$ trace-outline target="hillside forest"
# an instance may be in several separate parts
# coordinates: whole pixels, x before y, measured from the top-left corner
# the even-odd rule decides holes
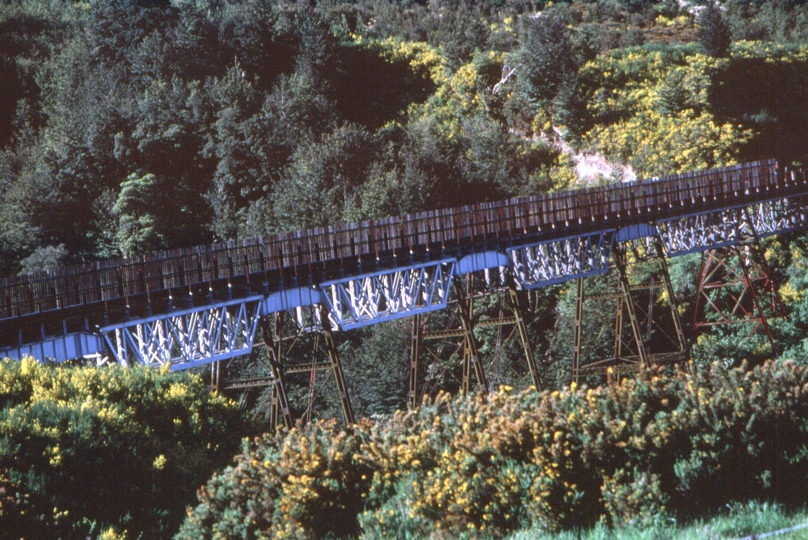
[[[361,220],[773,158],[787,165],[808,165],[808,3],[798,0],[573,0],[3,0],[0,4],[0,277],[77,263]],[[290,373],[286,381],[293,417],[306,420],[293,429],[241,442],[241,453],[229,469],[241,438],[267,431],[271,394],[266,388],[220,394],[209,393],[207,371],[185,374],[37,365],[34,361],[0,361],[0,539],[23,529],[25,537],[102,538],[383,538],[400,533],[413,538],[496,538],[532,526],[537,534],[597,524],[644,525],[721,508],[754,492],[778,501],[805,504],[808,374],[808,236],[796,233],[765,239],[762,246],[783,300],[784,316],[770,319],[776,352],[754,325],[719,326],[693,332],[699,255],[677,257],[668,264],[693,359],[687,373],[655,371],[597,390],[598,377],[570,385],[575,289],[567,283],[530,291],[528,332],[540,369],[542,393],[533,391],[518,339],[494,325],[478,325],[475,333],[494,394],[451,400],[461,387],[463,343],[445,342],[423,349],[420,385],[425,408],[405,414],[411,329],[407,319],[338,334],[337,343],[358,423],[342,429],[339,398],[329,373]],[[585,318],[586,360],[601,358],[614,340],[614,300],[605,300]],[[222,367],[227,377],[266,377],[265,350]],[[302,335],[286,353],[291,361],[314,364],[322,351],[315,335]],[[497,318],[505,299],[496,293],[474,300],[473,319],[479,323]],[[649,311],[666,311],[670,301],[659,286],[642,298]],[[591,280],[592,293],[614,290],[614,275]],[[449,312],[430,315],[432,329],[452,325]],[[636,264],[631,279],[645,279],[656,271]],[[650,329],[647,340],[658,342],[669,328]],[[787,362],[767,363],[776,353]]]
[[[808,7],[801,2],[729,0],[724,4],[614,0],[565,3],[513,0],[404,2],[310,2],[210,0],[98,0],[79,2],[18,0],[0,6],[0,275],[47,269],[53,265],[132,255],[149,251],[261,236],[276,232],[693,170],[774,157],[786,164],[802,165],[808,153]],[[342,334],[338,343],[358,415],[388,414],[406,405],[409,324],[398,322]],[[795,235],[766,241],[764,247],[789,315],[771,323],[781,356],[793,357],[807,349],[806,239]],[[544,388],[568,384],[574,292],[563,284],[531,293],[530,337],[542,365]],[[722,327],[690,337],[694,360],[735,365],[743,359],[758,363],[774,355],[766,339],[742,327]],[[525,388],[530,384],[517,342],[488,327],[477,331],[496,384]],[[290,376],[294,413],[328,417],[340,415],[332,384]],[[423,381],[425,394],[459,390],[462,351],[450,346],[429,357]],[[683,320],[693,320],[698,255],[671,260],[671,273]],[[494,318],[501,299],[496,295],[475,303],[475,319]],[[585,334],[608,343],[610,322],[596,313]],[[231,376],[262,375],[261,363],[250,359],[227,367]],[[267,392],[242,394],[243,405],[265,415]],[[310,361],[310,347],[302,337],[297,358]],[[650,304],[667,303],[660,288]],[[595,358],[604,348],[596,344],[586,354]]]
[[[415,2],[104,0],[79,2],[5,1],[0,7],[0,275],[10,275],[65,264],[265,235],[270,233],[686,171],[773,157],[786,164],[802,164],[808,154],[808,9],[800,2],[730,0],[722,5],[634,0],[560,3],[513,0]],[[392,323],[342,335],[339,345],[359,415],[387,414],[406,405],[408,324]],[[569,287],[558,286],[531,293],[531,338],[543,366],[544,387],[568,382],[573,298]],[[803,301],[806,240],[796,237],[767,241],[765,248],[790,316],[772,323],[782,353],[790,357],[805,347],[808,307]],[[773,353],[759,333],[749,338],[749,328],[720,328],[691,338],[696,360],[761,361]],[[480,328],[482,351],[495,365],[494,384],[530,385],[516,339],[506,343],[498,331]],[[426,371],[423,392],[458,391],[459,351],[444,347]],[[292,401],[298,414],[337,416],[337,401],[325,379],[313,396],[303,375]],[[670,270],[684,320],[691,320],[698,256],[673,259]],[[477,319],[497,316],[497,296],[475,303]],[[260,361],[229,366],[231,376],[261,374]],[[608,322],[594,317],[586,333],[608,342]],[[253,392],[244,404],[262,411],[268,396]],[[309,360],[308,345],[291,354]],[[380,385],[361,385],[363,377],[379,381]]]

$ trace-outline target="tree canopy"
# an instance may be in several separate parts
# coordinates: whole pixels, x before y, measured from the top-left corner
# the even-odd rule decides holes
[[[4,275],[33,269],[41,254],[59,248],[59,261],[73,262],[266,234],[283,230],[475,202],[567,186],[576,180],[572,162],[557,143],[559,135],[581,152],[598,151],[646,176],[772,155],[802,161],[805,151],[782,127],[800,130],[802,113],[780,114],[777,100],[760,91],[738,103],[725,96],[746,84],[740,77],[790,81],[776,88],[794,105],[804,92],[805,52],[797,45],[808,33],[803,4],[730,2],[689,9],[673,2],[579,2],[556,4],[520,0],[413,2],[245,2],[238,0],[97,0],[81,2],[17,0],[0,5],[0,207],[0,261]]]

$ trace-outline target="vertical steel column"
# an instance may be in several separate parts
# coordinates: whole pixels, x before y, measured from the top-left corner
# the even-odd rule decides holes
[[[467,378],[466,373],[467,369],[465,364],[469,363],[473,365],[475,374],[482,393],[486,393],[489,391],[487,382],[476,341],[473,334],[473,325],[472,320],[473,306],[471,292],[471,275],[467,280],[467,286],[468,290],[464,290],[463,285],[457,285],[457,281],[455,281],[458,298],[458,303],[459,311],[465,335],[465,340],[467,353],[464,356],[464,385],[468,391],[470,384],[470,368]]]
[[[462,386],[461,390],[464,395],[467,395],[471,389],[471,374],[472,356],[468,341],[467,339],[464,339],[463,350],[462,373]]]
[[[336,347],[332,329],[329,318],[329,314],[324,304],[320,304],[319,307],[323,335],[327,351],[337,386],[346,424],[349,425],[355,423],[354,415],[351,404],[347,387]]]
[[[623,311],[624,313],[623,304],[624,300],[622,296],[617,297],[617,304],[615,316],[614,333],[614,357],[615,361],[619,360],[622,356],[623,352],[622,344],[623,318]]]
[[[768,323],[766,315],[763,311],[760,302],[759,296],[750,275],[749,266],[746,257],[742,256],[739,248],[738,253],[739,262],[744,274],[745,285],[750,291],[755,311],[757,312],[761,326],[762,326],[770,344],[773,358],[777,358],[778,356],[772,332]],[[747,252],[752,259],[752,256],[747,246]],[[755,247],[760,246],[756,242]],[[769,270],[766,267],[764,271]]]
[[[271,391],[270,402],[270,432],[275,432],[278,426],[280,413],[279,394],[275,385],[271,383],[270,393]]]
[[[212,392],[218,392],[220,389],[220,361],[216,361],[211,364],[211,382],[210,384]]]
[[[618,270],[620,285],[623,294],[625,305],[630,321],[633,334],[637,347],[640,363],[647,368],[650,367],[650,364],[639,324],[631,297],[630,287],[626,271],[625,247],[621,245],[615,245],[613,252],[613,257]]]
[[[659,237],[655,237],[655,242],[657,254],[660,261],[665,290],[668,297],[672,317],[679,347],[679,352],[683,353],[687,351],[687,345],[683,330],[683,326],[678,311],[678,307],[669,274],[666,257],[664,251],[662,243]]]
[[[422,335],[421,322],[421,315],[417,314],[412,317],[411,347],[410,358],[409,380],[408,407],[411,411],[418,406],[418,380],[420,343]]]
[[[654,293],[656,287],[655,281],[653,275],[651,275],[650,280],[648,299],[647,322],[645,338],[645,343],[650,343],[653,325],[653,315],[655,302]]]
[[[271,429],[276,429],[279,417],[282,414],[285,426],[290,429],[293,425],[288,400],[283,382],[282,365],[282,340],[280,334],[282,321],[281,314],[277,313],[275,317],[275,327],[274,331],[266,317],[261,317],[259,321],[264,343],[269,355],[270,374],[272,381],[271,424]]]
[[[584,286],[583,277],[576,279],[576,305],[574,329],[573,358],[572,374],[573,380],[577,383],[581,366],[582,340],[582,324],[584,297]]]
[[[515,323],[517,327],[525,356],[530,372],[533,384],[537,390],[541,391],[541,383],[535,360],[535,358],[528,339],[527,328],[524,315],[526,311],[525,306],[524,291],[520,291],[516,289],[515,281],[509,272],[507,277],[510,302],[512,311],[516,321]]]

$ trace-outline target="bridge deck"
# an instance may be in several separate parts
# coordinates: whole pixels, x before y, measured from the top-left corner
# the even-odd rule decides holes
[[[92,325],[111,324],[162,312],[316,284],[330,280],[403,267],[420,262],[467,255],[599,231],[657,222],[719,209],[742,207],[758,201],[783,199],[808,194],[804,174],[784,171],[772,160],[646,180],[508,200],[273,235],[257,239],[181,249],[67,267],[4,279],[0,284],[0,346],[35,341],[49,335],[86,330]]]

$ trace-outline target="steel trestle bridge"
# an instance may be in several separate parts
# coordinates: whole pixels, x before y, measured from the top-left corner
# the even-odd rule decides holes
[[[333,341],[334,330],[348,330],[404,317],[413,317],[417,325],[422,315],[447,308],[453,287],[465,336],[470,380],[472,367],[480,388],[488,388],[472,332],[470,288],[463,286],[468,276],[482,275],[489,287],[509,291],[514,316],[508,320],[517,326],[535,385],[539,381],[526,333],[522,295],[529,290],[574,279],[579,279],[579,313],[583,308],[582,280],[617,268],[625,305],[638,346],[638,363],[649,364],[631,306],[631,288],[625,275],[626,252],[638,248],[664,262],[666,258],[756,243],[760,238],[808,227],[808,183],[802,171],[785,169],[772,160],[697,172],[427,212],[412,215],[285,233],[258,239],[175,250],[55,269],[4,279],[0,284],[0,356],[47,358],[58,362],[99,354],[126,366],[138,364],[179,370],[250,354],[255,345],[264,344],[274,358],[271,377],[281,414],[290,422],[282,384],[283,375],[271,315],[286,314],[301,331],[321,331],[330,347],[328,367],[334,371],[348,422],[353,416]],[[580,317],[576,324],[576,359],[580,362]],[[414,405],[416,364],[409,395]],[[672,313],[680,337],[682,329],[674,306]],[[413,346],[416,350],[422,336],[413,333]]]

